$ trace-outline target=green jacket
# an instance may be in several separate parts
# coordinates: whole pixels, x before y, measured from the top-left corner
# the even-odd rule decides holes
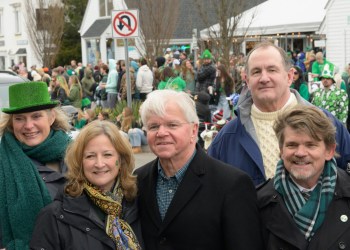
[[[80,86],[75,84],[71,86],[70,93],[68,97],[69,100],[73,106],[80,109],[81,107],[81,103],[82,99],[81,97]]]

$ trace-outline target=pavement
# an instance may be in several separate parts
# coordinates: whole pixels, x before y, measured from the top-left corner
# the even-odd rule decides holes
[[[151,161],[155,159],[156,157],[150,150],[148,146],[142,146],[142,153],[138,153],[134,154],[135,160],[135,169],[142,166]]]

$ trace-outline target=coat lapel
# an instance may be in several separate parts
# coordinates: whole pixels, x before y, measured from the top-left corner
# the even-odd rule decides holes
[[[178,188],[165,216],[161,230],[162,232],[166,228],[181,210],[190,202],[192,198],[198,191],[202,184],[200,179],[200,175],[205,174],[205,166],[204,157],[207,157],[203,151],[203,150],[197,147],[196,155],[190,164],[183,179]]]
[[[278,193],[273,187],[272,181],[266,185],[269,185],[269,190],[264,196],[263,200],[260,205],[260,210],[263,214],[263,223],[269,232],[286,241],[290,244],[297,247],[299,249],[303,249],[307,246],[307,242],[288,211],[281,197]]]
[[[349,230],[350,226],[350,205],[349,201],[350,195],[350,187],[349,178],[345,172],[338,170],[338,175],[336,187],[334,196],[332,201],[327,211],[325,220],[320,228],[316,232],[310,244],[316,244],[319,246],[324,246],[326,250],[331,247],[338,238],[345,232]]]
[[[161,219],[160,215],[156,198],[156,193],[157,173],[157,169],[158,157],[156,160],[152,162],[150,168],[149,166],[148,174],[142,181],[143,183],[139,186],[142,186],[142,192],[144,192],[144,195],[142,195],[143,199],[141,203],[142,205],[140,206],[145,206],[146,208],[145,210],[155,225],[159,228],[162,222]]]

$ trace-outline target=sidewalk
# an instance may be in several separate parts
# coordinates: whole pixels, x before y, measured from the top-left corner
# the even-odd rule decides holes
[[[135,169],[142,166],[151,161],[155,159],[156,157],[150,150],[148,146],[142,146],[142,153],[140,153],[134,154],[135,160]]]

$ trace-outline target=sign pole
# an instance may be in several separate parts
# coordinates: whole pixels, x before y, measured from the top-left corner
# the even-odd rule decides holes
[[[125,57],[126,75],[127,91],[127,106],[132,108],[131,84],[130,77],[130,68],[128,50],[128,38],[137,37],[139,36],[139,25],[138,21],[139,17],[138,10],[134,10],[128,9],[130,10],[112,10],[111,14],[112,34],[113,38],[123,39],[124,43]]]
[[[124,38],[124,42],[125,58],[126,71],[127,89],[127,106],[130,108],[132,108],[132,103],[131,90],[130,73],[130,68],[128,52],[128,39],[126,38]]]

